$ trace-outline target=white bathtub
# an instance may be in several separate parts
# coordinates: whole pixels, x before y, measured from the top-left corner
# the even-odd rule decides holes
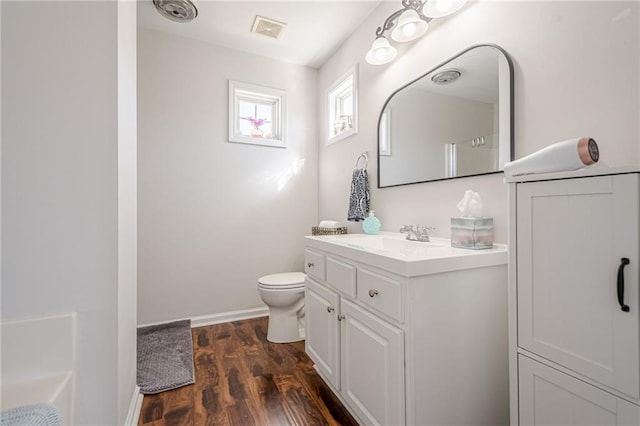
[[[73,414],[76,360],[76,313],[55,316],[2,322],[2,377],[0,392],[1,409],[5,410],[11,408],[38,403],[47,403],[55,405],[60,412],[64,425],[73,425]]]

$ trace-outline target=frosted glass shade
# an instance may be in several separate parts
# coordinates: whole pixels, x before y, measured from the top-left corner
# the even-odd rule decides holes
[[[366,55],[366,60],[369,64],[376,65],[382,65],[387,63],[393,60],[397,54],[397,50],[389,44],[388,40],[384,37],[377,37],[374,41],[370,50]]]
[[[395,29],[392,32],[391,36],[394,41],[399,42],[407,42],[418,38],[426,32],[428,28],[428,23],[421,18],[415,10],[409,9],[401,14]]]
[[[432,18],[438,18],[446,16],[454,13],[460,9],[466,2],[466,0],[428,0],[423,7],[422,13],[426,16]]]

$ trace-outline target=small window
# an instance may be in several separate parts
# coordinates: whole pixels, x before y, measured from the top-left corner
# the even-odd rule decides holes
[[[336,142],[357,133],[357,64],[333,84],[327,93],[328,106],[327,139],[329,144]]]
[[[286,147],[285,140],[285,128],[286,94],[283,90],[276,89],[233,81],[229,81],[229,141],[233,142],[278,147]]]

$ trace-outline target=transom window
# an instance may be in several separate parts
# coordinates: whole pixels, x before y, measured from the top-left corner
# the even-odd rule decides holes
[[[357,133],[357,66],[355,66],[334,83],[328,91],[328,131],[328,143],[333,143]]]
[[[236,142],[270,146],[285,147],[284,124],[285,92],[281,90],[238,82],[230,81],[229,86],[230,93],[229,106],[229,142]]]

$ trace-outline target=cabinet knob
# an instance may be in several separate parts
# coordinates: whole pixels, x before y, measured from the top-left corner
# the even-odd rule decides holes
[[[315,266],[314,263],[310,262],[308,262],[307,265],[309,268],[313,268]]]
[[[372,298],[379,294],[380,293],[376,290],[369,290],[368,295]]]
[[[330,313],[334,311],[335,309],[335,308],[328,306],[327,308],[327,312]]]
[[[339,320],[337,321],[341,321],[346,318],[345,317],[345,316],[341,314],[339,315],[338,315],[337,319]]]

